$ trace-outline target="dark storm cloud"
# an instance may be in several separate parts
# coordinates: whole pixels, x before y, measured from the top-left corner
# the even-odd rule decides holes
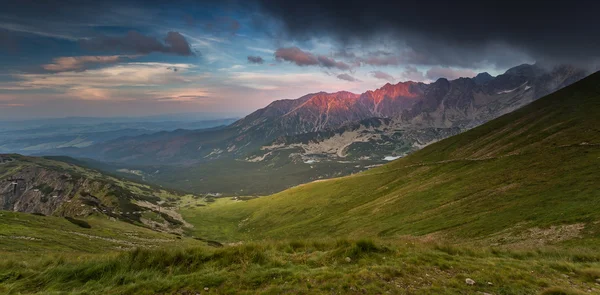
[[[444,0],[400,1],[375,0],[367,1],[350,0],[344,1],[322,0],[286,1],[271,0],[256,0],[262,12],[280,21],[289,37],[298,40],[304,40],[316,37],[333,37],[342,44],[350,44],[354,42],[374,42],[381,38],[388,38],[412,49],[416,55],[384,59],[372,59],[372,63],[392,64],[397,61],[430,64],[458,66],[472,66],[484,63],[500,65],[512,65],[516,59],[530,57],[540,60],[557,61],[586,61],[600,57],[600,24],[597,13],[600,9],[600,1],[587,0],[571,1],[544,1],[540,0],[518,1],[492,0],[488,1],[470,0],[448,1]]]
[[[327,68],[335,68],[341,70],[349,70],[350,66],[343,62],[337,61],[332,58],[322,55],[315,56],[314,54],[302,50],[297,47],[291,47],[287,48],[280,48],[275,51],[274,55],[277,60],[281,60],[290,62],[294,63],[299,66],[307,66],[318,65]]]
[[[187,40],[178,32],[174,32],[172,31],[167,33],[165,40],[166,45],[164,49],[167,51],[159,51],[162,52],[169,53],[186,56],[194,55],[195,54],[191,51],[191,47]]]
[[[194,55],[187,40],[178,32],[169,32],[163,42],[153,37],[147,36],[135,31],[131,31],[123,36],[100,36],[92,38],[79,40],[83,48],[96,51],[117,51],[143,54],[147,54],[157,52],[186,56]]]
[[[264,63],[264,59],[262,57],[258,56],[248,56],[247,59],[249,63],[258,64],[262,64]]]

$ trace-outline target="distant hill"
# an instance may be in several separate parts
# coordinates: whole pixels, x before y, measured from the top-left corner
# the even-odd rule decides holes
[[[181,194],[107,175],[98,171],[85,168],[63,161],[59,158],[51,158],[28,157],[15,154],[0,155],[0,210],[4,210],[70,218],[86,218],[92,216],[103,216],[110,219],[123,221],[155,230],[171,232],[180,232],[185,224],[178,215],[171,212],[168,207],[169,201],[177,201]],[[163,204],[162,212],[159,204]]]
[[[0,153],[17,153],[31,155],[42,154],[54,149],[69,148],[81,148],[121,138],[137,136],[156,133],[162,131],[172,131],[180,129],[197,130],[229,125],[237,120],[233,119],[194,120],[189,122],[187,118],[179,118],[179,121],[171,120],[167,117],[160,121],[162,117],[152,118],[96,118],[74,117],[72,118],[28,120],[24,121],[10,121],[0,122]]]
[[[350,176],[301,185],[274,195],[244,202],[206,208],[199,212],[190,211],[186,215],[200,223],[204,220],[227,220],[231,224],[227,230],[204,227],[196,230],[204,236],[218,236],[222,239],[254,238],[377,237],[400,237],[408,235],[490,245],[521,243],[537,244],[554,243],[581,238],[600,239],[600,71],[580,81],[517,110],[461,134],[450,137],[387,165]]]

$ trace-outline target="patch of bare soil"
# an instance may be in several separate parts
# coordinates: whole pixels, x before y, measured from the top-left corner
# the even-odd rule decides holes
[[[556,243],[581,237],[581,233],[585,227],[585,223],[575,223],[575,224],[551,226],[547,228],[543,228],[535,227],[520,231],[515,232],[515,228],[521,227],[524,225],[518,225],[517,227],[505,230],[494,235],[488,239],[490,245],[505,245],[529,247],[538,247],[544,245]]]

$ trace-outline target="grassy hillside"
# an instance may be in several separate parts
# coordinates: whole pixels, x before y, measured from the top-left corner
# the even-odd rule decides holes
[[[222,248],[199,247],[182,249],[177,248],[150,250],[141,249],[118,254],[81,257],[45,257],[25,262],[13,259],[0,260],[0,294],[252,294],[508,294],[579,295],[599,292],[596,282],[600,277],[600,257],[597,252],[572,250],[540,249],[535,251],[491,250],[418,243],[408,240],[380,243],[363,240],[354,242],[343,240],[317,240],[309,241],[248,243]],[[472,285],[466,284],[468,278],[474,281]]]
[[[184,223],[178,215],[172,209],[173,204],[181,198],[183,194],[145,184],[107,175],[96,170],[84,168],[74,164],[60,161],[61,158],[48,158],[30,157],[12,154],[1,156],[5,160],[0,165],[0,209],[54,216],[63,216],[75,218],[86,218],[92,216],[99,216],[127,222],[137,225],[163,231],[182,232]],[[17,184],[16,190],[12,184]]]
[[[202,244],[195,240],[165,233],[158,232],[124,222],[112,220],[106,217],[94,216],[83,219],[69,219],[60,217],[42,216],[18,212],[0,211],[0,256],[23,259],[42,256],[52,257],[63,254],[74,255],[79,255],[116,252],[138,248],[155,248],[165,246],[172,247],[176,246],[197,245]]]
[[[479,127],[429,146],[418,152],[385,166],[352,176],[302,185],[271,196],[248,201],[184,211],[184,216],[193,223],[209,225],[196,228],[196,234],[230,240],[257,238],[287,238],[343,236],[353,238],[369,236],[390,238],[411,235],[449,239],[458,242],[481,242],[487,244],[504,244],[528,240],[532,243],[558,242],[579,237],[596,239],[600,234],[600,72],[533,103],[513,113],[501,117]],[[213,223],[218,220],[227,222]]]
[[[220,248],[211,248],[192,239],[181,238],[93,215],[84,220],[91,228],[57,217],[0,212],[0,257],[9,257],[0,261],[0,294],[9,294],[327,294],[568,294],[600,294],[600,127],[600,72],[588,78],[519,110],[460,135],[441,141],[407,157],[360,174],[302,185],[271,196],[248,200],[221,198],[211,203],[189,196],[180,199],[182,216],[195,227],[189,231],[195,236],[232,243]],[[142,249],[123,252],[119,247],[124,241]]]

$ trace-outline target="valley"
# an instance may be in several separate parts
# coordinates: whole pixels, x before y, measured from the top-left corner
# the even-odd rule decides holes
[[[13,257],[0,263],[0,291],[8,294],[87,293],[148,294],[256,293],[347,294],[380,293],[403,294],[595,294],[600,292],[600,219],[598,164],[600,156],[600,72],[590,76],[521,108],[459,134],[438,141],[385,165],[356,174],[306,183],[268,196],[195,195],[175,192],[105,174],[95,170],[74,165],[77,160],[62,158],[38,158],[3,154],[0,169],[1,178],[28,180],[28,184],[21,194],[27,202],[13,200],[12,182],[5,183],[2,198],[12,209],[36,214],[1,211],[0,252]],[[84,202],[90,195],[94,197],[96,207],[124,211],[131,206],[162,217],[163,227],[147,224],[122,214],[115,216],[90,210]],[[52,195],[62,189],[59,205],[36,203],[38,193]],[[54,183],[43,177],[58,171],[66,176],[64,182]],[[40,251],[51,252],[62,258],[34,257]],[[74,181],[75,175],[86,175],[83,182]],[[64,199],[85,205],[72,207]]]

